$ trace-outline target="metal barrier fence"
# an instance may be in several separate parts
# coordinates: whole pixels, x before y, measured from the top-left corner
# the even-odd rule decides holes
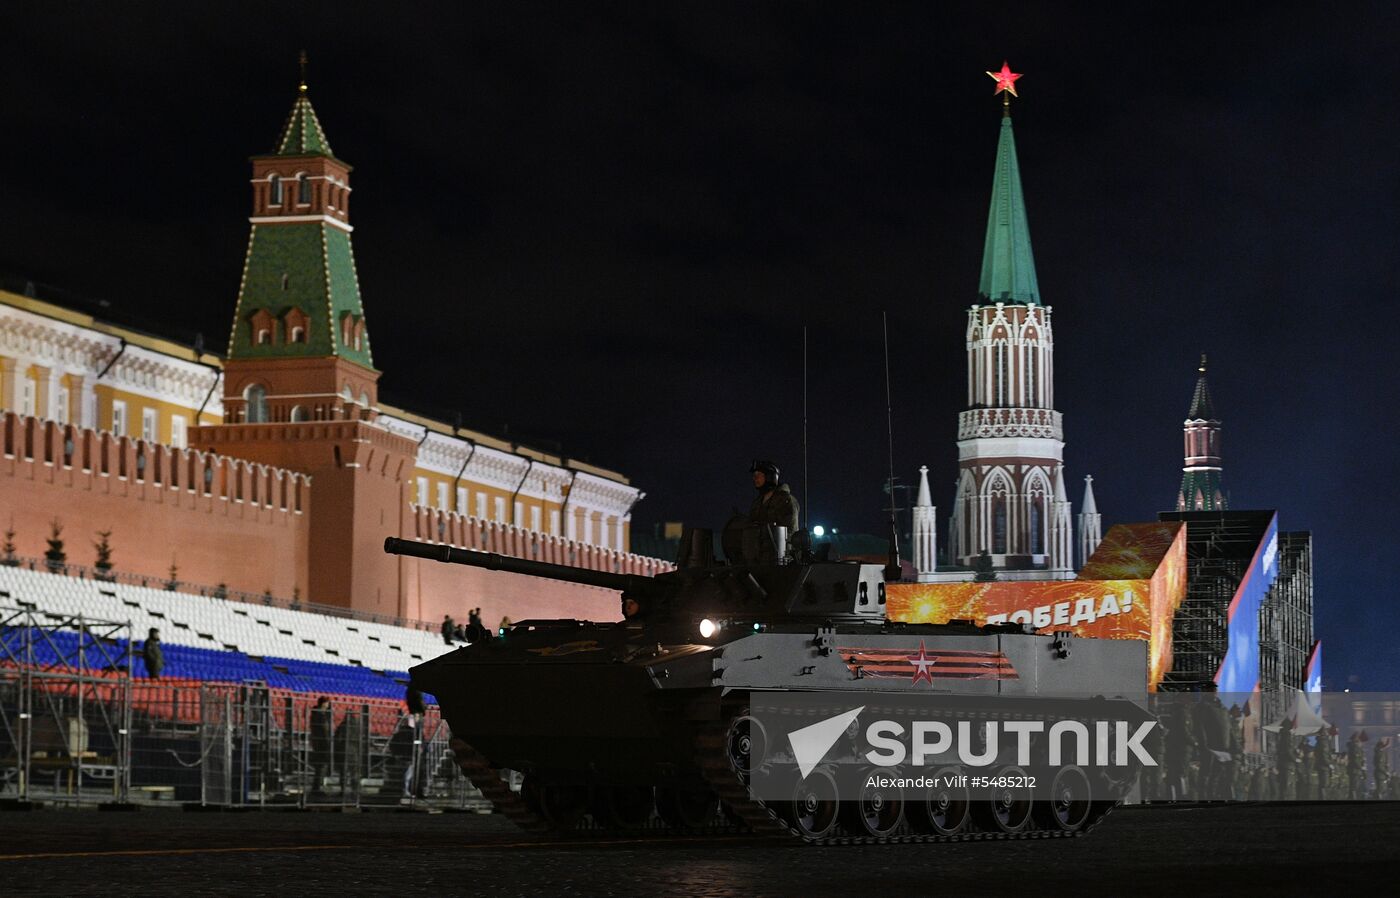
[[[21,610],[0,609],[0,799],[82,804],[171,802],[222,807],[335,807],[412,806],[484,810],[489,808],[451,760],[448,729],[433,705],[423,715],[410,715],[399,701],[320,695],[270,688],[265,683],[213,684],[189,680],[131,678],[130,625]]]

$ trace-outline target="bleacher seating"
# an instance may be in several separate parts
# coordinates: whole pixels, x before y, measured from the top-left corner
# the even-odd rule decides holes
[[[151,627],[160,630],[165,662],[164,676],[211,682],[262,681],[273,687],[297,691],[402,699],[408,668],[448,650],[437,633],[271,606],[246,604],[179,592],[82,579],[16,567],[0,567],[0,606],[27,608],[59,618],[75,615],[106,621],[130,622],[137,650]],[[132,675],[142,679],[147,673],[139,651],[134,651]]]

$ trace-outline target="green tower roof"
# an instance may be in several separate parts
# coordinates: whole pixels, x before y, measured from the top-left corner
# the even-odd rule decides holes
[[[1203,353],[1198,371],[1199,375],[1188,416],[1188,420],[1215,420],[1216,416],[1206,378],[1206,357]]]
[[[362,333],[359,347],[343,338],[344,321],[348,316],[351,326],[362,324],[364,316],[349,232],[323,221],[253,225],[228,354],[231,359],[338,356],[373,369],[368,334]],[[274,322],[267,343],[259,342],[253,320],[261,310]],[[304,315],[305,339],[300,342],[289,340],[289,313]]]
[[[300,89],[296,100],[272,155],[289,156],[318,155],[334,156],[303,85]]]
[[[1012,128],[1011,118],[1007,115],[1002,119],[979,288],[979,294],[988,301],[1015,303],[1039,303],[1040,299]]]

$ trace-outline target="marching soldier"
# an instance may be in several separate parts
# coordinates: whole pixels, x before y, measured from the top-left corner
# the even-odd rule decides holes
[[[1282,723],[1279,730],[1275,762],[1277,777],[1277,798],[1281,800],[1287,799],[1294,772],[1295,748],[1293,740],[1293,724],[1291,719],[1285,719]]]
[[[1390,741],[1388,736],[1378,740],[1373,751],[1373,771],[1375,782],[1375,798],[1382,801],[1388,797],[1390,789],[1389,755]]]
[[[1331,774],[1332,754],[1330,744],[1330,738],[1326,732],[1318,733],[1316,746],[1314,750],[1313,764],[1316,777],[1316,794],[1317,800],[1325,800],[1330,786]]]
[[[1361,744],[1361,732],[1353,732],[1348,742],[1347,756],[1348,798],[1352,800],[1358,800],[1364,797],[1364,789],[1366,774],[1364,751]]]

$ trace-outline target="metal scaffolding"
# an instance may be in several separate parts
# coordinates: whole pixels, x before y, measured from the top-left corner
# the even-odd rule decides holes
[[[334,696],[319,702],[317,694],[272,688],[260,681],[221,683],[131,677],[133,647],[130,625],[26,608],[0,608],[0,798],[28,802],[99,803],[175,802],[214,806],[360,807],[377,804],[487,809],[488,805],[452,761],[448,728],[432,705],[424,715],[410,715],[401,701]]]
[[[1274,516],[1272,511],[1221,511],[1217,512],[1172,512],[1159,515],[1160,519],[1185,521],[1187,528],[1187,593],[1174,618],[1172,634],[1173,665],[1163,683],[1171,689],[1201,688],[1212,682],[1228,651],[1229,606]]]
[[[25,608],[0,608],[0,784],[7,793],[12,788],[22,802],[38,797],[51,801],[80,803],[95,800],[127,802],[130,787],[132,702],[130,624]]]

